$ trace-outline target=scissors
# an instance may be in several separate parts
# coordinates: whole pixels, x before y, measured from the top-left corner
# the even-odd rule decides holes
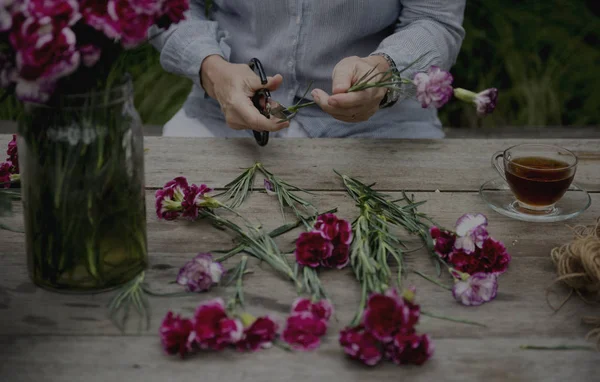
[[[266,88],[262,88],[257,91],[252,98],[252,101],[254,105],[262,115],[269,119],[272,116],[282,119],[287,119],[292,113],[287,111],[285,107],[277,102],[273,101],[278,106],[273,107],[270,91]],[[253,58],[249,63],[250,68],[257,73],[260,78],[262,85],[266,85],[268,81],[267,77],[261,62],[257,58]],[[269,140],[269,131],[253,131],[254,136],[256,141],[259,146],[266,146]]]

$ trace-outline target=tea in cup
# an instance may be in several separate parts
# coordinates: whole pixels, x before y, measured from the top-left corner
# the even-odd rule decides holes
[[[492,164],[506,181],[515,197],[518,205],[523,212],[527,213],[542,214],[554,212],[554,206],[564,195],[569,188],[575,176],[578,159],[572,152],[563,148],[551,145],[537,144],[523,144],[511,147],[503,151],[495,153],[492,159]],[[503,158],[503,168],[499,163],[499,158]]]

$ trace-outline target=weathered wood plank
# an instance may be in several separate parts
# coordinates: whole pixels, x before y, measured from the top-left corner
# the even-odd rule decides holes
[[[422,309],[433,313],[477,321],[489,327],[485,328],[423,317],[418,329],[440,338],[458,338],[519,337],[526,334],[544,337],[560,336],[583,339],[589,328],[580,323],[581,316],[597,314],[595,308],[574,297],[560,312],[554,313],[546,301],[546,288],[550,286],[556,275],[549,258],[521,258],[515,257],[507,273],[501,276],[498,296],[493,302],[476,308],[467,308],[454,301],[451,293],[409,272],[405,285],[417,287],[417,297]],[[113,293],[82,296],[52,293],[35,287],[27,277],[23,256],[11,256],[11,261],[3,260],[3,278],[0,284],[0,335],[30,335],[34,334],[71,335],[120,335],[108,318],[106,308]],[[265,265],[252,260],[249,267],[254,273],[246,277],[245,288],[248,310],[255,315],[272,314],[283,322],[296,295],[292,285]],[[320,275],[325,288],[336,307],[336,321],[332,321],[332,336],[351,321],[360,300],[360,289],[350,269],[324,272]],[[191,315],[200,301],[218,296],[227,299],[234,290],[230,288],[216,288],[209,293],[184,297],[151,299],[151,329],[145,335],[154,336],[162,319],[169,310]],[[152,289],[161,293],[182,291],[181,287],[168,284],[175,280],[178,270],[193,254],[160,254],[152,254],[147,279]],[[423,253],[413,253],[408,259],[407,266],[435,276],[434,268]],[[556,304],[566,296],[566,290],[558,285],[550,299]],[[135,335],[138,321],[133,315],[128,332]],[[441,281],[451,284],[449,275],[443,273]],[[237,260],[233,259],[227,266],[234,266]]]
[[[67,381],[105,382],[110,380],[138,382],[161,381],[195,382],[246,381],[276,382],[291,381],[351,381],[374,382],[393,380],[426,381],[520,381],[525,382],[550,381],[594,381],[600,369],[597,353],[578,351],[525,351],[518,348],[521,343],[552,345],[575,342],[569,338],[543,339],[525,334],[521,339],[496,339],[485,341],[474,339],[434,339],[436,348],[433,358],[421,367],[408,366],[400,367],[387,363],[375,368],[367,368],[347,360],[333,337],[328,340],[317,353],[291,353],[275,348],[252,354],[241,354],[230,351],[219,353],[204,353],[184,361],[162,354],[158,338],[138,337],[0,337],[0,355],[4,362],[0,364],[0,380],[15,382],[44,381],[50,382]]]
[[[489,163],[492,153],[518,143],[529,142],[539,142],[539,140],[418,140],[308,139],[283,140],[274,138],[268,146],[261,148],[251,139],[195,139],[150,137],[145,139],[146,155],[146,185],[151,188],[160,187],[175,176],[182,175],[197,183],[205,183],[213,187],[222,187],[239,174],[241,170],[260,160],[275,173],[293,184],[314,190],[342,190],[340,179],[331,171],[335,169],[352,176],[361,177],[367,182],[377,182],[379,189],[389,190],[446,191],[450,190],[477,191],[482,183],[497,176]],[[589,191],[600,191],[600,182],[597,168],[600,164],[600,140],[552,140],[544,140],[575,151],[580,157],[580,165],[575,181]],[[0,136],[0,148],[8,141],[9,136]],[[262,185],[262,179],[258,176],[257,183]]]
[[[418,210],[428,214],[442,226],[452,227],[457,219],[466,212],[486,214],[490,220],[491,233],[511,247],[515,256],[545,256],[553,247],[571,239],[572,235],[567,225],[592,224],[600,214],[600,195],[592,194],[592,206],[578,218],[565,222],[545,224],[535,224],[513,220],[490,210],[477,193],[449,192],[414,193],[416,200],[427,200]],[[205,251],[229,248],[232,237],[228,233],[217,230],[203,222],[195,223],[180,221],[169,222],[157,220],[154,210],[154,191],[147,191],[147,215],[149,251],[167,253]],[[285,223],[275,199],[256,191],[239,210],[241,214],[271,230]],[[338,216],[351,220],[357,216],[358,210],[351,199],[343,192],[335,192],[318,192],[314,197],[308,196],[321,211],[338,208]],[[24,234],[0,230],[1,251],[7,253],[22,252],[24,247]],[[4,217],[2,221],[22,229],[21,205],[15,202],[15,217],[8,219]],[[291,239],[277,241],[286,249],[290,249]],[[401,194],[392,192],[388,194],[393,198],[399,198]],[[288,222],[292,221],[292,217],[288,215]]]
[[[455,303],[447,292],[413,275],[407,280],[419,288],[419,298],[425,309],[435,310],[439,313],[480,320],[490,324],[490,328],[483,329],[437,321],[432,322],[430,330],[439,336],[455,335],[466,336],[500,335],[509,336],[524,330],[540,335],[551,336],[560,333],[566,336],[583,337],[586,329],[578,324],[580,315],[592,313],[587,305],[575,300],[554,316],[545,301],[545,291],[556,275],[548,257],[551,248],[571,239],[571,233],[564,223],[537,225],[512,220],[487,210],[480,198],[475,193],[416,193],[417,200],[429,200],[420,208],[444,225],[451,226],[460,215],[466,212],[484,212],[490,217],[490,232],[497,238],[505,242],[514,258],[511,270],[501,278],[500,295],[494,303],[473,309],[467,309]],[[3,294],[10,302],[4,303],[7,322],[0,326],[0,333],[37,333],[118,334],[116,330],[106,318],[106,307],[110,295],[86,296],[84,305],[80,296],[56,295],[35,288],[29,281],[26,275],[23,235],[0,230],[3,246],[0,253]],[[179,290],[166,286],[175,278],[177,271],[194,253],[229,248],[232,236],[215,229],[206,223],[172,222],[158,221],[153,212],[153,192],[147,192],[149,245],[151,256],[150,281],[157,290]],[[268,269],[247,277],[249,300],[256,310],[265,309],[283,317],[295,293],[290,286]],[[326,272],[322,278],[338,307],[340,325],[350,320],[358,301],[359,292],[350,271],[340,272]],[[275,201],[263,193],[254,193],[239,212],[263,223],[268,230],[284,223]],[[341,192],[319,192],[316,198],[321,211],[339,206],[339,216],[353,220],[358,211],[351,200]],[[181,299],[154,299],[153,331],[168,309],[182,309],[191,312],[197,303],[197,297]],[[435,272],[422,250],[410,255],[409,265],[430,274]],[[600,213],[600,195],[595,194],[592,209],[568,224],[590,224]],[[296,232],[292,232],[277,240],[283,250],[291,251]],[[413,240],[410,245],[419,246],[418,241]],[[515,316],[507,319],[506,312]]]

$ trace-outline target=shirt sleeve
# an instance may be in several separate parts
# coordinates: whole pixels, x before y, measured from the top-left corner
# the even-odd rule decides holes
[[[149,32],[149,39],[151,43],[160,53],[160,64],[168,72],[189,78],[202,90],[202,95],[206,96],[201,85],[200,68],[205,58],[211,55],[220,55],[228,61],[231,49],[225,41],[227,36],[225,32],[219,28],[217,22],[209,20],[205,15],[205,5],[203,0],[191,0],[189,10],[184,21],[173,25],[166,30],[161,29],[153,25]]]
[[[466,0],[400,0],[401,12],[394,33],[382,41],[375,53],[384,53],[393,59],[398,69],[401,70],[420,57],[424,57],[403,73],[403,77],[412,78],[418,72],[426,71],[430,66],[435,65],[445,70],[449,70],[455,63],[465,35],[462,25]]]

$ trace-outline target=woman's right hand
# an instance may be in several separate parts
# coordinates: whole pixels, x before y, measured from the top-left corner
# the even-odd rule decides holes
[[[200,72],[202,86],[210,97],[217,100],[225,117],[226,123],[232,128],[238,130],[249,129],[259,131],[277,131],[289,127],[289,122],[278,123],[278,118],[267,118],[260,113],[253,104],[251,99],[256,92],[263,88],[274,91],[280,86],[283,80],[282,76],[278,74],[273,77],[268,77],[268,84],[262,85],[259,77],[252,71],[248,65],[230,63],[218,55],[211,55],[203,61]]]

